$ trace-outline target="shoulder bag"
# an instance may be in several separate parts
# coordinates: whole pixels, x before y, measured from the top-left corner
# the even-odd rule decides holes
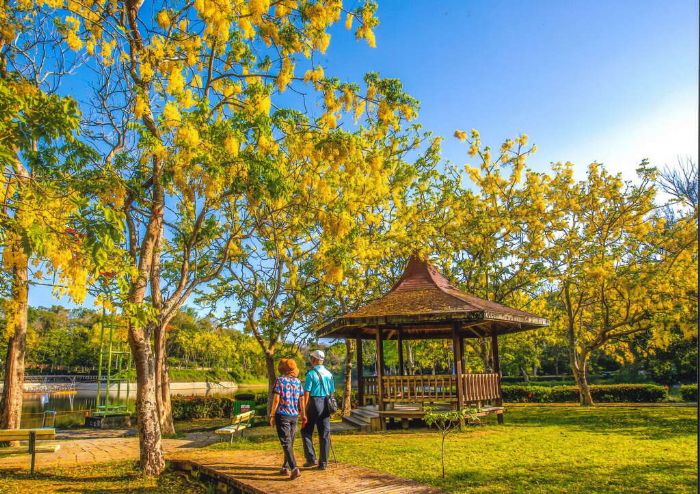
[[[321,388],[323,393],[325,397],[324,402],[326,410],[331,414],[335,413],[338,409],[337,401],[333,393],[327,394],[324,383],[323,377],[317,369],[313,369],[319,377]]]

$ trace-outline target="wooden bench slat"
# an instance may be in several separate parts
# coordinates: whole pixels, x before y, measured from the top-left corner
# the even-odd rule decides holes
[[[246,428],[248,426],[244,425],[232,425],[222,428],[218,429],[214,432],[217,434],[229,434],[237,432]]]
[[[255,414],[255,410],[236,415],[232,420],[232,424],[230,425],[216,430],[214,434],[221,435],[230,435],[232,441],[234,435],[240,432],[242,434],[244,430],[252,425],[251,421]]]
[[[241,414],[236,415],[232,420],[232,424],[237,424],[243,422],[248,422],[254,416],[255,412],[253,411],[248,411],[250,412],[245,412]]]
[[[4,430],[0,430],[0,442],[13,441],[24,441],[29,440],[30,432],[36,432],[36,440],[42,440],[55,439],[56,433],[55,429],[51,428],[44,429],[26,429]]]

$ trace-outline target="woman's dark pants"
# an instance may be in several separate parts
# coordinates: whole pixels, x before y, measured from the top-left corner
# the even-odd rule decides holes
[[[276,430],[284,452],[285,460],[284,467],[294,470],[297,466],[294,454],[294,441],[298,416],[290,416],[278,414],[275,414],[275,420]]]
[[[318,429],[320,444],[320,452],[319,465],[326,465],[328,458],[328,454],[330,447],[330,416],[325,410],[325,397],[312,397],[307,410],[307,422],[306,426],[302,428],[301,432],[306,460],[310,463],[316,463],[316,454],[314,448],[312,439],[314,428]]]

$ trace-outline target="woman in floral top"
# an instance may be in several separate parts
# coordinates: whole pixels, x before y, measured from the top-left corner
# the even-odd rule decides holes
[[[293,359],[282,359],[277,368],[281,376],[276,379],[273,391],[273,399],[270,416],[270,425],[276,427],[277,433],[284,452],[285,461],[280,473],[289,475],[292,480],[298,478],[301,474],[296,462],[293,449],[296,432],[297,420],[301,418],[303,427],[306,422],[304,407],[303,388],[298,377],[298,369],[296,363]]]

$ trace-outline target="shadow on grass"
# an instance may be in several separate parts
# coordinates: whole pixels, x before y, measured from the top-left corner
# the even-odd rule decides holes
[[[698,425],[695,409],[682,410],[677,408],[647,407],[631,407],[573,407],[561,408],[533,407],[513,408],[506,416],[506,424],[511,425],[520,425],[550,427],[560,427],[594,433],[607,434],[613,433],[634,435],[641,438],[654,439],[669,439],[697,435]]]

